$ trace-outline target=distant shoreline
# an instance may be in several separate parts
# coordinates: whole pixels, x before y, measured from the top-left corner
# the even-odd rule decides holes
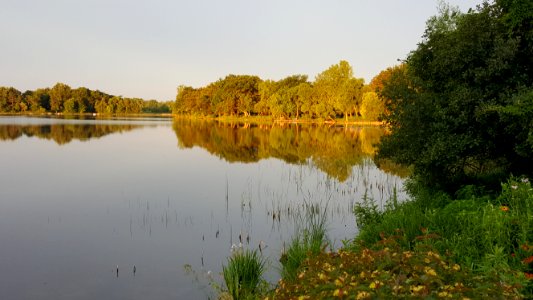
[[[209,120],[223,122],[239,122],[250,123],[273,124],[308,124],[331,125],[348,125],[371,126],[386,126],[385,122],[379,121],[352,120],[346,121],[344,118],[340,119],[331,120],[317,119],[308,119],[304,118],[300,119],[278,119],[270,117],[257,116],[241,117],[220,117],[198,116],[191,115],[173,114],[172,116],[175,118],[182,118],[186,119],[199,120]]]
[[[44,113],[0,113],[0,116],[21,116],[44,117],[125,117],[151,117],[174,118],[180,118],[196,120],[207,120],[223,122],[236,122],[270,124],[308,124],[331,125],[347,125],[370,126],[386,126],[385,122],[379,121],[351,120],[347,121],[344,119],[329,120],[319,119],[277,119],[270,117],[255,116],[241,117],[219,117],[199,116],[178,114],[166,113],[151,113],[129,114],[110,114],[88,113],[67,114],[63,113],[54,113],[50,112]]]

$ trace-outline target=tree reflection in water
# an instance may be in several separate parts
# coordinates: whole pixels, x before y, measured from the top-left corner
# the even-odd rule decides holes
[[[8,125],[0,125],[0,140],[15,140],[23,136],[36,137],[43,139],[52,140],[61,146],[69,143],[74,140],[86,141],[90,139],[99,138],[110,134],[130,131],[141,127],[140,125],[122,124],[49,124],[27,125],[10,124]]]
[[[178,148],[190,148],[197,146],[205,149],[210,153],[230,162],[239,162],[248,163],[270,158],[277,158],[292,164],[312,164],[330,176],[342,182],[349,178],[354,166],[363,164],[373,157],[376,150],[375,146],[386,132],[385,128],[374,126],[329,126],[313,124],[259,124],[235,123],[177,118],[172,125],[178,139]],[[384,171],[390,171],[395,174],[400,175],[405,172],[390,168],[391,164],[383,162]]]

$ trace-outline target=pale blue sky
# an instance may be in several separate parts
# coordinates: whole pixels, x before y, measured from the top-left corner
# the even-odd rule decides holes
[[[397,63],[398,58],[403,59],[420,41],[428,18],[437,13],[437,0],[274,0],[270,1],[238,0],[167,0],[0,0],[0,86],[12,86],[22,91],[52,86],[59,81],[74,87],[84,86],[91,89],[99,89],[110,94],[161,100],[174,100],[178,85],[203,86],[229,74],[249,74],[276,80],[295,74],[307,74],[312,81],[317,74],[341,60],[347,60],[354,69],[354,74],[367,82],[382,70]],[[465,11],[482,0],[452,0],[447,2]]]

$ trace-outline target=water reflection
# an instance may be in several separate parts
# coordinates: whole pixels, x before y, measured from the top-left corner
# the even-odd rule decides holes
[[[248,163],[270,158],[277,158],[291,164],[311,164],[339,181],[344,181],[349,178],[354,166],[362,164],[375,154],[375,144],[379,142],[380,137],[385,134],[385,129],[379,127],[333,126],[325,126],[294,124],[276,124],[262,125],[183,119],[174,119],[173,128],[178,139],[178,146],[182,149],[198,146],[205,149],[210,153],[230,162],[243,162]]]
[[[128,132],[146,126],[156,126],[160,124],[167,123],[162,119],[153,119],[148,118],[144,119],[118,118],[96,118],[88,116],[75,118],[67,116],[51,117],[4,117],[0,118],[0,141],[12,141],[24,136],[29,137],[36,137],[42,139],[51,140],[60,145],[65,145],[75,140],[86,141],[103,137],[111,134]]]
[[[0,140],[15,140],[23,136],[32,137],[36,137],[53,141],[62,146],[75,140],[85,141],[94,138],[99,138],[110,134],[126,132],[141,127],[138,125],[114,125],[110,124],[98,125],[59,124],[58,124],[54,125],[28,125],[24,126],[14,125],[0,125]]]

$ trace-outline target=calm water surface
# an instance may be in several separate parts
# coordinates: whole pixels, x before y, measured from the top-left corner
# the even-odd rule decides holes
[[[245,248],[256,249],[261,241],[267,246],[263,254],[269,261],[268,279],[274,283],[278,278],[279,256],[284,244],[289,242],[306,204],[317,206],[327,217],[328,235],[333,246],[338,247],[343,239],[356,236],[357,230],[351,208],[367,191],[381,206],[403,182],[399,177],[376,168],[371,159],[373,145],[383,133],[380,128],[291,126],[257,126],[165,119],[141,119],[75,120],[21,117],[0,117],[0,299],[206,299],[213,294],[207,285],[208,279],[221,282],[220,270],[230,253],[231,245],[242,241]],[[184,265],[190,265],[195,274],[186,274]],[[398,190],[400,198],[406,197]]]

